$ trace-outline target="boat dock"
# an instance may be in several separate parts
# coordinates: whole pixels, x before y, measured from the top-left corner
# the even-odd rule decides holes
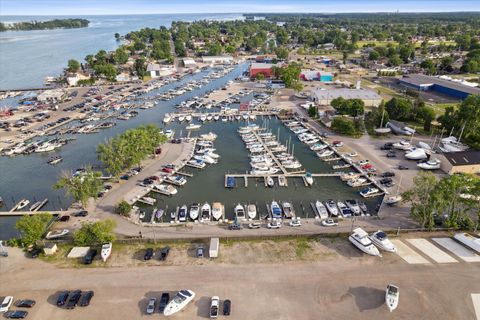
[[[44,213],[48,213],[53,215],[56,216],[66,214],[71,214],[75,212],[71,210],[68,211],[16,211],[0,212],[0,216],[17,216],[32,215]]]
[[[194,174],[185,172],[177,171],[176,173],[183,176],[189,177],[193,177],[193,175]]]
[[[271,156],[274,161],[283,173],[285,174],[289,173],[287,171],[281,163],[270,149],[258,135],[259,134],[255,131],[257,130],[252,130],[252,132],[255,137],[259,143],[261,143],[264,148],[267,152],[269,156]]]

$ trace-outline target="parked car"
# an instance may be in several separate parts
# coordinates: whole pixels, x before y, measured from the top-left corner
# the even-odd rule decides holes
[[[6,296],[3,300],[1,304],[0,305],[0,312],[4,312],[8,311],[8,310],[12,304],[14,299],[13,296]]]
[[[165,292],[166,293],[162,293],[160,300],[159,307],[159,312],[163,314],[165,308],[169,302],[170,301],[170,297],[169,293]]]
[[[197,258],[204,258],[204,248],[203,246],[199,246],[198,248],[197,246],[196,253]]]
[[[228,228],[230,229],[228,230],[241,230],[242,228],[240,224],[236,223],[231,223],[233,224],[230,224]]]
[[[70,220],[70,216],[68,215],[62,215],[64,216],[60,216],[58,220],[62,222],[66,222]]]
[[[210,313],[209,314],[211,319],[217,319],[219,314],[220,300],[218,296],[213,296],[211,299],[210,309]]]
[[[164,167],[163,169],[162,167],[162,172],[168,173],[172,173],[173,171],[173,169],[168,167]]]
[[[343,142],[341,141],[333,141],[332,145],[335,147],[341,147],[343,146]]]
[[[42,252],[42,249],[36,246],[33,246],[27,249],[27,256],[34,259],[38,257]]]
[[[393,144],[392,142],[388,142],[386,143],[382,146],[379,148],[382,150],[389,150],[393,149]]]
[[[91,300],[94,295],[94,292],[92,291],[88,291],[82,295],[79,305],[83,307],[87,306],[89,305]]]
[[[257,222],[252,222],[254,223],[250,223],[248,226],[249,229],[259,229],[261,226],[261,224]]]
[[[169,253],[170,249],[171,248],[167,246],[163,248],[162,248],[160,252],[160,255],[159,260],[163,261],[166,260],[167,257]]]
[[[302,225],[300,220],[298,219],[293,219],[289,221],[289,226],[294,227],[300,227]]]
[[[15,304],[16,307],[25,308],[29,308],[33,307],[36,303],[36,301],[35,300],[25,299],[23,300],[18,300]]]
[[[147,247],[146,252],[144,256],[144,261],[150,260],[154,255],[154,251],[153,248],[148,248]]]
[[[88,215],[88,211],[84,210],[80,210],[82,211],[79,211],[75,213],[74,214],[75,217],[86,217]]]
[[[155,298],[151,298],[148,303],[146,311],[147,314],[153,314],[155,310],[155,306],[156,300]]]
[[[392,182],[393,181],[392,178],[386,177],[388,178],[384,178],[379,181],[381,184],[387,184]]]
[[[67,303],[66,306],[67,309],[74,309],[79,301],[81,296],[82,291],[80,290],[74,290],[70,295]]]
[[[382,172],[381,177],[394,177],[395,175],[395,173],[393,172],[388,172],[388,171],[383,173]]]
[[[270,221],[267,225],[267,228],[270,229],[279,229],[281,226],[281,222],[275,221],[271,222]]]
[[[409,168],[405,166],[401,165],[399,165],[398,168],[400,170],[408,170]]]
[[[396,152],[392,150],[390,150],[386,155],[387,158],[391,158],[396,157]]]
[[[6,312],[4,316],[8,319],[22,319],[27,317],[28,313],[27,311],[19,310],[13,310],[15,311],[10,311]]]
[[[231,301],[228,299],[226,299],[223,303],[223,315],[226,316],[230,315],[231,311]]]
[[[335,220],[331,219],[326,219],[321,222],[322,225],[328,227],[337,226],[338,224]]]
[[[90,249],[84,257],[84,264],[90,264],[92,263],[94,259],[97,254],[97,250],[95,249]]]
[[[57,298],[56,304],[60,307],[64,305],[65,305],[66,302],[69,296],[69,291],[62,291]]]

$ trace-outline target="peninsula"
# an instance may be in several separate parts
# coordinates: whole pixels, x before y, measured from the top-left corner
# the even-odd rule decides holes
[[[0,31],[20,31],[43,30],[47,30],[63,28],[67,29],[88,27],[90,21],[85,19],[80,19],[76,18],[74,19],[57,19],[46,21],[38,21],[20,22],[10,23],[0,22]]]

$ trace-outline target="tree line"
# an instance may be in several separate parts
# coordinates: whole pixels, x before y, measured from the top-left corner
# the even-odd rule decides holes
[[[19,22],[8,24],[0,22],[0,31],[22,31],[39,30],[43,30],[63,28],[67,29],[76,28],[81,28],[88,27],[90,21],[85,19],[71,18],[73,19],[56,19],[48,21],[39,21]]]

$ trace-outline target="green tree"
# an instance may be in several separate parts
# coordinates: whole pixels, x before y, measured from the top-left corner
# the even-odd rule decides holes
[[[285,47],[278,47],[276,48],[275,49],[275,54],[276,54],[278,59],[282,60],[286,60],[288,57],[289,52],[288,51]]]
[[[115,211],[119,214],[123,216],[130,216],[130,213],[132,209],[132,207],[129,203],[124,200],[117,205],[117,206]]]
[[[114,36],[117,41],[121,40],[120,39],[120,34],[119,33],[115,33]]]
[[[257,73],[255,77],[257,79],[255,80],[262,81],[266,79],[264,78],[266,78],[264,73],[260,72],[258,73]]]
[[[55,189],[64,189],[66,193],[73,197],[75,201],[79,201],[84,208],[86,206],[90,197],[97,198],[98,194],[102,189],[103,184],[100,178],[102,173],[98,171],[94,171],[88,166],[83,173],[76,175],[72,175],[68,173],[64,173],[53,187]]]
[[[15,225],[16,229],[20,231],[21,237],[22,242],[27,246],[34,244],[42,238],[42,236],[45,232],[49,222],[52,220],[53,216],[48,213],[38,213],[40,214],[29,215],[25,215],[17,221]]]
[[[380,57],[380,55],[378,51],[374,50],[372,50],[369,54],[369,60],[378,60]]]
[[[341,134],[352,136],[357,136],[359,133],[355,125],[354,121],[346,117],[340,116],[338,116],[333,119],[331,128],[335,131]]]
[[[106,243],[113,242],[116,238],[114,232],[116,225],[115,221],[111,219],[107,219],[107,220],[92,222],[83,223],[81,228],[74,234],[74,241],[75,245],[80,246],[87,246],[100,245]]]
[[[310,105],[308,109],[308,113],[311,118],[316,118],[318,114],[318,110],[317,107],[312,104],[313,105]]]
[[[419,108],[418,112],[418,116],[424,121],[424,129],[427,133],[428,132],[431,130],[431,123],[434,119],[435,121],[435,112],[432,108],[427,106],[422,106],[424,107]]]
[[[68,71],[71,72],[77,72],[80,68],[80,64],[77,60],[73,59],[70,59],[68,62]]]
[[[392,66],[399,66],[402,62],[402,60],[398,54],[396,54],[392,55],[389,59],[389,64]]]
[[[405,99],[395,98],[390,99],[386,104],[386,109],[391,119],[403,121],[410,119],[410,118],[412,114],[413,105],[412,104],[409,100]]]
[[[128,60],[128,53],[123,46],[116,49],[116,50],[113,57],[114,60],[117,65],[121,65],[125,64]]]
[[[138,76],[143,78],[146,74],[147,67],[146,66],[146,62],[145,58],[141,57],[135,60],[135,64],[134,67],[136,72]]]

